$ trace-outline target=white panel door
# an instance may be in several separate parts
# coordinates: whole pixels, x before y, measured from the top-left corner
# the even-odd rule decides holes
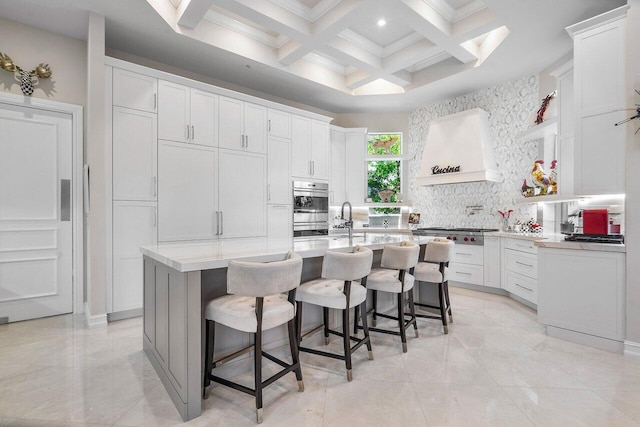
[[[267,198],[269,204],[293,204],[292,190],[291,169],[291,155],[290,148],[291,144],[290,140],[272,137],[270,137],[268,143],[267,170],[268,176],[267,180],[268,186]]]
[[[312,171],[312,177],[316,179],[329,180],[329,142],[330,138],[329,131],[329,124],[313,120],[311,123],[311,149]]]
[[[279,137],[288,139],[291,138],[291,114],[282,111],[276,110],[270,108],[268,111],[268,126],[269,136]]]
[[[220,150],[219,169],[219,204],[221,213],[221,238],[250,237],[265,237],[267,233],[266,208],[267,204],[266,197],[266,159],[264,155],[226,150]]]
[[[144,200],[149,201],[156,200],[157,190],[157,114],[119,107],[113,107],[113,141],[112,145],[113,159],[113,200]]]
[[[308,178],[311,174],[310,155],[310,135],[311,123],[310,119],[293,115],[292,120],[292,145],[291,149],[292,157],[292,175],[296,177]]]
[[[157,112],[157,79],[137,73],[116,68],[113,68],[113,75],[112,79],[113,85],[113,93],[112,100],[114,106],[120,106],[154,113]]]
[[[218,130],[218,99],[217,95],[207,92],[191,88],[190,95],[191,135],[191,143],[210,146],[217,146]]]
[[[72,312],[72,221],[79,220],[72,217],[72,117],[68,115],[0,103],[0,318],[6,317],[11,322]]]
[[[344,131],[333,129],[331,129],[330,136],[330,162],[331,166],[329,203],[333,205],[340,204],[346,200],[346,194],[345,190],[346,186],[346,170],[345,147],[345,135]]]
[[[243,102],[232,98],[224,97],[219,97],[219,147],[240,150],[244,150],[244,140],[243,136],[244,126],[244,111]]]
[[[485,237],[483,249],[484,253],[483,259],[484,267],[484,286],[494,287],[495,288],[501,288],[501,275],[502,271],[501,264],[501,249],[500,238],[496,237]]]
[[[360,205],[365,202],[366,194],[366,164],[365,159],[366,141],[364,132],[346,132],[346,145],[345,149],[346,167],[346,199],[354,204]]]
[[[268,210],[268,238],[292,238],[293,232],[293,218],[292,205],[269,205]]]
[[[158,138],[168,140],[183,142],[191,142],[191,128],[189,108],[189,102],[190,88],[185,86],[165,81],[159,81],[158,86]]]
[[[158,170],[159,174],[158,189],[158,240],[162,242],[177,241],[215,239],[217,232],[216,212],[217,208],[217,149],[191,144],[184,144],[167,141],[159,140]]]
[[[141,246],[157,244],[157,210],[155,202],[124,201],[114,201],[113,206],[113,268],[112,291],[112,308],[110,312],[117,312],[134,309],[143,308],[143,263],[140,251]]]
[[[248,103],[244,103],[244,123],[245,149],[250,152],[265,154],[267,146],[267,108],[259,105]]]

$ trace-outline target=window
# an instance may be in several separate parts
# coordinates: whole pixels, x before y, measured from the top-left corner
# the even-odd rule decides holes
[[[371,203],[397,203],[402,202],[402,172],[403,168],[402,153],[402,133],[370,133],[367,137],[367,196]],[[388,213],[395,208],[375,208],[376,212],[383,213]]]

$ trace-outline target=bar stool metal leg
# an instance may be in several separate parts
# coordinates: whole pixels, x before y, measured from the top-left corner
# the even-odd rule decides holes
[[[348,307],[342,310],[343,334],[343,344],[347,374],[347,380],[352,382],[352,359],[351,354],[350,333],[349,315],[350,311]]]
[[[445,335],[446,334],[448,334],[447,316],[445,308],[446,304],[444,292],[444,287],[443,283],[439,283],[438,286],[439,296],[440,312],[443,326]]]
[[[256,298],[257,329],[255,334],[254,357],[254,379],[255,389],[256,411],[256,419],[257,423],[263,423],[263,406],[262,385],[263,387],[262,378],[262,322],[263,298]]]
[[[448,282],[447,280],[445,283],[444,281],[444,288],[446,300],[446,303],[448,308],[449,318],[450,322],[448,323],[453,323],[453,319],[451,305],[449,297],[449,293]]]
[[[377,291],[375,290],[373,290],[373,306],[372,325],[373,327],[377,326],[377,318],[376,320],[377,312]]]
[[[300,344],[302,337],[302,302],[297,301],[299,302],[296,302],[296,325],[297,341],[298,345]]]
[[[367,322],[366,299],[361,305],[361,314],[362,326],[364,333],[364,337],[367,341],[366,343],[368,351],[369,356],[369,360],[373,360],[374,358],[372,350],[372,343],[371,345],[369,330]],[[358,320],[356,316],[354,321],[357,325]]]
[[[354,309],[354,335],[357,335],[358,333],[358,328],[359,330],[358,324],[359,320],[358,320],[360,316],[359,315],[359,306],[355,306]]]
[[[417,339],[419,336],[419,334],[417,326],[417,320],[415,310],[414,298],[413,289],[412,289],[408,291],[409,307],[411,315],[411,319],[413,320],[413,324],[414,328],[415,336]]]
[[[324,331],[325,345],[327,345],[330,343],[329,332],[329,311],[328,307],[323,307],[323,317]]]
[[[403,353],[407,353],[407,349],[406,330],[405,326],[404,299],[404,293],[400,293],[396,295],[398,295],[397,299],[398,309],[398,318],[400,325],[400,334],[402,343]]]
[[[290,347],[293,365],[297,365],[297,369],[294,370],[295,375],[297,380],[298,386],[300,392],[304,391],[304,385],[303,381],[301,368],[300,363],[299,353],[295,328],[296,319],[294,318],[287,323]]]

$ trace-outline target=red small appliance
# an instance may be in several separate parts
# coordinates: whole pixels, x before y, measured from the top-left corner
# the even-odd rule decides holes
[[[608,209],[588,209],[583,211],[583,234],[597,234],[604,235],[608,234],[608,226],[609,222],[608,217]]]

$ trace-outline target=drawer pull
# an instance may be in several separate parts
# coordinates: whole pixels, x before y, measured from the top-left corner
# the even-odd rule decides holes
[[[474,254],[468,253],[460,253],[456,252],[456,255],[460,255],[471,256]]]
[[[519,261],[515,261],[516,264],[522,265],[528,267],[533,268],[533,265],[524,263]]]
[[[458,274],[469,275],[470,277],[471,273],[465,272],[463,272],[457,271],[454,273]]]
[[[515,283],[515,285],[530,292],[533,292],[533,289],[529,288],[528,288],[517,283]]]

